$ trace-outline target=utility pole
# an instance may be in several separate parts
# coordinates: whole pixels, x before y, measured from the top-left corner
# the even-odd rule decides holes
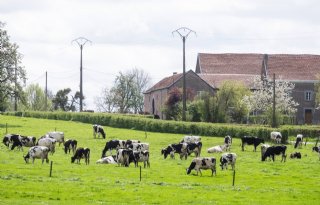
[[[45,79],[45,111],[47,111],[47,99],[48,95],[47,90],[47,72],[46,70]]]
[[[275,74],[273,74],[273,103],[272,118],[272,128],[275,128],[277,123],[276,122],[276,118],[275,114],[276,108],[276,104],[275,97],[276,99],[275,88]]]
[[[183,97],[182,95],[183,101],[182,118],[183,121],[186,121],[186,86],[185,69],[185,42],[188,37],[190,33],[194,33],[196,36],[196,32],[186,27],[182,27],[178,29],[173,31],[172,33],[174,36],[174,33],[178,33],[181,38],[183,42]]]
[[[17,111],[17,54],[15,54],[15,82],[14,97],[15,101],[14,106],[14,111]]]
[[[84,46],[88,41],[91,45],[92,42],[89,40],[83,37],[79,37],[79,38],[73,40],[72,43],[75,42],[79,45],[80,49],[80,112],[82,112],[83,108],[83,101],[82,103],[83,97],[83,88],[82,88],[83,86],[82,75],[83,77],[82,72],[82,51]]]

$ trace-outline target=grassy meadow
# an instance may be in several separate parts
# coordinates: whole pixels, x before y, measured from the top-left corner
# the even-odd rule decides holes
[[[8,133],[14,133],[38,137],[49,131],[64,131],[66,139],[78,139],[78,147],[82,146],[91,148],[90,165],[85,165],[83,159],[81,164],[71,164],[71,154],[65,154],[62,145],[57,147],[54,155],[49,154],[49,158],[53,163],[52,177],[49,177],[50,164],[41,164],[40,160],[36,158],[34,166],[32,163],[26,164],[22,157],[27,153],[28,148],[24,148],[23,152],[18,150],[10,151],[1,142],[0,149],[0,204],[154,204],[278,204],[318,204],[320,199],[319,174],[320,163],[318,154],[311,151],[312,143],[298,150],[302,153],[302,159],[290,159],[289,155],[294,151],[293,145],[288,145],[286,163],[280,163],[281,156],[276,157],[276,162],[267,161],[261,163],[260,147],[258,147],[257,152],[253,152],[253,146],[246,146],[246,150],[242,153],[239,139],[234,139],[231,151],[237,154],[235,186],[232,186],[232,177],[233,173],[230,169],[222,171],[217,165],[217,175],[211,177],[211,170],[202,170],[202,176],[196,176],[193,170],[190,175],[186,175],[186,169],[190,164],[192,156],[185,160],[180,160],[177,154],[175,159],[163,159],[161,149],[169,144],[179,142],[184,135],[178,134],[154,133],[125,129],[106,127],[107,139],[94,139],[92,135],[92,125],[69,121],[62,121],[6,116],[0,115],[0,132],[4,137],[6,130],[6,123],[8,123]],[[142,169],[142,180],[139,179],[140,169],[131,164],[128,168],[115,165],[97,164],[95,163],[100,157],[106,141],[112,139],[136,139],[150,144],[150,168]],[[221,154],[207,154],[206,151],[209,147],[223,143],[223,136],[202,136],[203,147],[201,156],[214,156],[219,160]]]

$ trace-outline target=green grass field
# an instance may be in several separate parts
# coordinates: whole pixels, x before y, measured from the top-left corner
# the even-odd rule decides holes
[[[1,142],[0,149],[0,204],[269,204],[319,204],[320,195],[319,176],[320,161],[317,153],[313,153],[311,143],[299,150],[302,154],[302,160],[287,158],[287,163],[280,163],[280,156],[276,157],[276,162],[261,162],[260,147],[253,153],[253,146],[247,146],[245,151],[241,152],[240,139],[233,139],[233,145],[231,151],[237,154],[235,186],[232,186],[232,177],[233,173],[230,169],[223,171],[217,165],[217,175],[212,177],[210,169],[202,171],[203,176],[196,176],[193,170],[190,175],[186,175],[186,169],[190,164],[193,157],[181,161],[177,154],[175,159],[164,159],[161,155],[161,149],[169,144],[179,142],[184,135],[178,134],[154,133],[147,133],[147,138],[144,132],[138,131],[105,127],[107,134],[107,139],[93,139],[92,132],[92,125],[68,121],[60,121],[13,117],[0,115],[0,133],[4,136],[8,122],[8,133],[16,133],[38,137],[49,131],[64,131],[66,139],[71,138],[78,140],[78,146],[85,146],[91,149],[90,165],[85,165],[83,161],[80,165],[70,163],[71,154],[64,154],[62,146],[56,148],[56,153],[48,156],[53,163],[52,177],[49,177],[50,164],[41,164],[40,160],[36,159],[35,164],[26,164],[22,157],[27,153],[28,148],[24,148],[23,152],[15,150],[10,152]],[[140,169],[131,164],[129,168],[115,165],[105,165],[95,163],[100,157],[106,141],[111,139],[136,139],[150,144],[150,160],[151,168],[142,169],[142,178],[140,182]],[[214,156],[219,160],[221,154],[207,154],[206,151],[209,147],[223,143],[223,137],[202,136],[203,147],[201,156]],[[294,152],[293,145],[288,145],[287,154]]]

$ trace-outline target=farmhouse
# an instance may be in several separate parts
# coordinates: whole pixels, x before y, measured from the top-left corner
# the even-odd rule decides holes
[[[197,59],[195,71],[189,70],[186,74],[186,88],[194,90],[198,95],[202,91],[206,91],[213,95],[219,88],[223,81],[228,80],[240,81],[250,87],[252,81],[255,76],[259,76],[264,77],[268,80],[272,80],[274,73],[277,80],[281,79],[296,84],[292,94],[295,101],[300,104],[297,108],[296,119],[297,124],[320,124],[320,110],[316,110],[314,84],[318,81],[317,76],[320,72],[320,55],[294,54],[243,54],[229,53],[217,54],[199,53]],[[163,119],[165,117],[162,111],[169,92],[175,87],[182,88],[182,74],[180,73],[165,78],[158,82],[144,93],[144,108],[145,112],[156,115]]]

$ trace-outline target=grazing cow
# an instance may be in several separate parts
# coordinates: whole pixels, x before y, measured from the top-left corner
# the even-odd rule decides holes
[[[232,144],[232,140],[231,136],[227,135],[226,137],[225,135],[224,142],[226,146],[227,144],[227,151],[231,151],[230,150]]]
[[[96,138],[96,134],[98,134],[98,138],[100,137],[100,133],[105,140],[106,136],[104,129],[101,125],[95,124],[93,126],[93,134],[94,138]]]
[[[122,149],[125,148],[125,141],[123,140],[111,140],[107,142],[106,143],[106,144],[102,152],[102,154],[101,158],[105,157],[107,155],[105,155],[108,150],[110,151],[110,155],[111,154],[113,153],[111,152],[114,148],[116,150],[122,148]]]
[[[281,142],[282,136],[280,132],[278,132],[274,131],[270,133],[270,136],[271,140],[275,142],[276,144],[280,144]]]
[[[66,154],[72,150],[73,155],[74,154],[76,150],[77,146],[77,140],[69,139],[68,140],[64,142],[64,148],[65,154]]]
[[[62,143],[64,143],[64,134],[63,132],[53,131],[51,132],[49,132],[44,136],[49,137],[55,139],[57,143],[58,141],[60,147],[61,142]]]
[[[312,149],[312,151],[314,151],[318,153],[319,153],[319,161],[320,159],[320,146],[314,146]]]
[[[12,150],[16,147],[18,147],[18,149],[23,151],[23,145],[21,141],[21,136],[19,135],[14,134],[12,135],[11,135],[10,139],[10,143],[12,143],[11,150]]]
[[[295,148],[297,148],[299,145],[300,149],[302,147],[303,139],[303,135],[302,134],[298,134],[296,137],[296,141],[294,147]]]
[[[245,136],[241,138],[242,146],[242,151],[244,151],[244,147],[246,143],[248,145],[252,145],[254,146],[254,150],[256,153],[256,148],[259,144],[264,143],[264,139],[262,139],[255,137]]]
[[[211,169],[212,173],[212,175],[211,175],[212,177],[214,172],[216,176],[216,159],[213,157],[201,157],[197,158],[194,158],[191,163],[189,167],[186,171],[187,171],[187,174],[190,174],[193,169],[197,172],[197,176],[199,171],[201,176],[202,176],[201,169],[208,170],[206,169]]]
[[[199,136],[184,136],[184,137],[181,141],[180,143],[195,143],[201,141],[201,137]]]
[[[8,134],[4,136],[3,139],[3,144],[9,148],[9,147],[11,140],[11,136],[16,134]]]
[[[38,141],[37,145],[39,146],[43,146],[48,147],[52,155],[55,151],[55,148],[56,140],[52,138],[48,137],[44,137],[46,138],[40,138]]]
[[[293,152],[295,153],[291,153],[290,156],[291,159],[298,158],[296,159],[301,159],[301,153],[299,152]]]
[[[27,164],[29,162],[29,158],[31,159],[33,164],[34,164],[34,160],[37,158],[42,160],[42,165],[43,163],[45,158],[47,163],[49,162],[48,156],[49,148],[42,146],[34,146],[30,148],[26,156],[23,156],[24,159]]]
[[[140,141],[138,140],[126,140],[125,143],[125,148],[128,148],[131,144],[136,143],[140,143]]]
[[[210,153],[221,153],[226,150],[227,150],[228,145],[224,144],[225,145],[217,145],[213,147],[207,149],[207,152]]]
[[[120,165],[123,166],[128,167],[130,163],[131,162],[133,161],[135,165],[136,163],[136,161],[132,150],[130,149],[121,149],[121,148],[117,150],[116,159],[117,162],[120,167]]]
[[[274,146],[268,147],[262,158],[262,162],[263,160],[264,162],[267,157],[271,157],[274,162],[275,158],[274,160],[275,155],[280,155],[280,154],[282,155],[282,159],[281,162],[285,162],[286,160],[286,154],[285,154],[287,147],[284,145],[280,146]]]
[[[223,171],[225,167],[227,170],[228,168],[228,164],[230,164],[232,168],[233,171],[235,169],[235,165],[237,156],[235,153],[225,153],[223,154],[222,155],[220,159],[220,165]]]
[[[268,147],[270,147],[270,145],[268,144],[262,144],[261,147],[261,161]]]
[[[85,160],[86,165],[88,165],[90,161],[90,149],[88,148],[86,148],[78,147],[73,157],[71,157],[71,163],[74,163],[76,159],[77,161],[77,163],[80,164],[80,161],[83,157]]]
[[[147,143],[132,143],[132,144],[128,146],[128,148],[133,150],[134,152],[137,151],[148,151],[149,149],[149,144]]]
[[[184,156],[186,160],[187,158],[187,154],[188,156],[187,149],[187,145],[189,144],[185,143],[181,143],[177,144],[171,144],[167,146],[169,147],[164,148],[161,150],[161,154],[165,156],[164,157],[165,160],[170,153],[171,158],[174,158],[174,153],[176,153],[180,154],[180,160],[181,158],[181,161]]]
[[[149,156],[149,151],[145,150],[146,151],[135,151],[133,152],[135,159],[135,167],[138,167],[138,162],[142,162],[144,163],[144,167],[145,169],[147,164],[147,167],[150,167]]]
[[[95,163],[100,164],[114,164],[118,163],[116,161],[116,155],[112,155],[112,156],[105,157],[101,159],[97,160],[97,162]]]
[[[36,138],[32,136],[21,136],[20,140],[23,146],[28,147],[32,147],[36,145]]]
[[[188,143],[187,146],[187,152],[189,156],[191,153],[195,153],[195,157],[200,157],[202,145],[202,143],[200,140],[199,142],[193,143]]]

